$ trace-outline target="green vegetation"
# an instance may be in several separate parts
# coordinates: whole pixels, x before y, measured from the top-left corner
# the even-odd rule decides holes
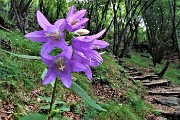
[[[141,96],[145,95],[140,85],[135,85],[130,81],[126,77],[123,67],[118,65],[112,58],[109,53],[102,54],[104,61],[99,67],[93,68],[93,75],[94,79],[93,82],[105,84],[112,88],[121,91],[122,95],[115,97],[106,98],[100,99],[100,96],[97,96],[93,93],[97,90],[94,90],[92,82],[88,80],[84,74],[79,74],[73,73],[74,79],[86,92],[105,109],[107,109],[107,112],[97,110],[87,105],[83,99],[77,102],[69,102],[68,103],[63,95],[73,93],[71,89],[67,89],[61,86],[59,81],[58,84],[58,88],[56,92],[56,97],[58,100],[66,102],[71,109],[74,114],[80,114],[84,120],[91,118],[95,120],[111,119],[116,120],[122,119],[123,120],[131,120],[129,119],[137,120],[141,120],[152,110],[147,104],[143,102]],[[28,114],[35,113],[47,114],[46,110],[38,109],[41,107],[47,105],[47,102],[51,93],[52,88],[51,85],[43,86],[42,85],[41,75],[45,67],[45,65],[39,60],[32,60],[20,58],[11,55],[0,50],[0,74],[1,72],[0,85],[2,90],[0,92],[0,99],[3,101],[12,101],[15,107],[13,115],[15,119],[19,119],[20,117]],[[34,43],[27,40],[22,37],[24,36],[17,32],[10,33],[0,30],[0,35],[2,40],[9,41],[13,53],[32,55],[38,56],[40,47],[39,43]],[[32,96],[32,91],[38,88],[41,92],[36,96]],[[39,102],[35,99],[41,98],[41,102]],[[31,105],[32,109],[29,109]]]
[[[140,82],[155,82],[155,77],[151,79],[146,79],[146,81],[136,80],[141,71],[145,73],[156,73],[161,77],[171,80],[174,84],[168,84],[170,87],[180,83],[180,38],[180,19],[180,1],[172,0],[147,0],[143,1],[139,0],[89,0],[85,1],[79,0],[58,0],[54,1],[46,0],[0,0],[0,78],[0,119],[2,119],[13,116],[11,119],[17,120],[23,117],[25,119],[34,119],[33,117],[44,119],[52,117],[56,119],[68,120],[72,119],[95,120],[141,120],[148,119],[150,114],[160,115],[162,111],[152,109],[150,105],[143,100],[152,97],[147,95],[146,91]],[[45,19],[36,11],[40,10],[50,23],[54,24],[55,20],[66,19],[66,26],[78,26],[78,22],[82,23],[87,18],[89,19],[85,25],[85,28],[90,31],[89,35],[93,35],[106,28],[106,32],[98,39],[104,40],[109,43],[108,48],[104,48],[109,51],[102,55],[104,62],[97,67],[92,67],[93,76],[93,80],[89,81],[84,72],[77,73],[73,73],[73,86],[69,89],[65,88],[58,77],[57,89],[53,89],[55,81],[45,86],[42,85],[42,80],[45,74],[46,66],[40,59],[39,53],[41,49],[42,43],[38,43],[30,41],[24,38],[24,34],[34,31],[43,30],[39,27],[46,28],[44,24],[48,25],[47,29],[45,36],[53,39],[63,38],[63,34],[68,45],[71,45],[71,40],[74,36],[73,32],[67,33],[67,28],[62,31],[57,31],[56,27],[63,27],[59,24],[63,21],[56,22],[55,27],[51,27]],[[60,60],[55,60],[56,65],[64,70],[64,59]],[[94,43],[88,41],[86,45],[93,43],[91,47],[101,48],[101,42]],[[58,47],[49,54],[55,56],[62,51]],[[74,5],[76,13],[73,16],[73,10],[68,12],[71,5]],[[128,67],[135,67],[133,69],[126,71],[123,66]],[[83,12],[76,12],[83,9],[87,9],[86,14]],[[89,55],[99,61],[96,55]],[[158,90],[164,87],[157,85]],[[166,64],[166,61],[171,61],[170,64]],[[52,97],[55,93],[54,103]],[[122,66],[117,63],[122,61]],[[139,72],[133,72],[135,68]],[[155,100],[149,104],[155,104]],[[37,14],[41,19],[37,19]],[[145,89],[152,90],[150,87]],[[99,48],[97,51],[102,52]],[[82,20],[80,16],[84,16]],[[144,77],[144,74],[139,77]],[[172,58],[175,62],[172,62]]]

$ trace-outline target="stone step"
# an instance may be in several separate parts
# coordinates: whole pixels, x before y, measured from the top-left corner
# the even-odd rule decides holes
[[[129,76],[140,76],[144,73],[140,72],[129,72],[129,74],[128,72]]]
[[[165,105],[171,107],[173,107],[173,109],[175,105],[175,108],[178,107],[178,105],[180,109],[180,98],[176,97],[164,96],[156,96],[155,98],[154,96],[154,101],[159,104]]]
[[[152,74],[145,74],[147,75],[137,76],[132,77],[132,76],[127,79],[141,80],[154,79],[159,79],[158,75]]]
[[[167,88],[158,88],[150,90],[149,89],[149,94],[152,95],[175,95],[180,96],[180,87],[169,87]]]
[[[166,85],[170,83],[170,81],[165,79],[162,79],[158,80],[151,80],[144,82],[142,82],[142,85],[145,86],[149,87],[154,86]]]
[[[165,105],[158,104],[156,103],[157,104],[152,104],[153,108],[155,108],[160,114],[161,115],[167,118],[172,118],[170,119],[174,118],[175,112],[176,114],[176,109],[175,109],[171,107],[169,107]]]

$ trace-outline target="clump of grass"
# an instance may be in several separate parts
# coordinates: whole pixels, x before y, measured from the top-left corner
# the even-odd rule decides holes
[[[112,103],[101,105],[108,111],[106,112],[101,112],[89,107],[85,113],[84,114],[83,119],[85,120],[89,119],[98,120],[142,120],[142,118],[137,115],[135,111],[133,111],[132,106],[131,106],[127,104],[122,104],[115,102],[110,102]]]
[[[16,31],[13,31],[13,33],[2,31],[4,30],[0,30],[0,36],[1,36],[0,38],[2,38],[7,41],[10,41],[12,50],[13,52],[21,54],[34,55],[39,56],[39,52],[41,47],[41,43],[33,42],[24,38],[24,36],[20,33]]]
[[[10,95],[11,97],[10,93],[13,93],[16,88],[16,87],[18,83],[16,80],[14,80],[19,74],[21,70],[19,68],[16,62],[12,60],[12,58],[8,56],[4,53],[1,50],[0,52],[1,56],[0,57],[0,86],[2,90],[0,92],[0,98],[3,99],[7,99]]]
[[[145,117],[150,110],[151,112],[151,108],[150,105],[144,103],[142,99],[143,98],[141,98],[135,94],[133,90],[129,90],[127,93],[129,97],[129,99],[128,103],[135,112],[137,114],[140,116],[141,116],[142,119],[145,118]]]

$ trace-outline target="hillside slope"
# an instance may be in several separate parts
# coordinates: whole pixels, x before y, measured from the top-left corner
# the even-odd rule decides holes
[[[103,54],[104,61],[99,67],[93,68],[93,80],[89,81],[83,73],[73,73],[74,79],[98,104],[100,104],[104,109],[108,110],[106,112],[97,110],[88,105],[84,100],[74,93],[72,89],[67,89],[62,86],[60,82],[58,82],[58,87],[56,93],[56,100],[62,102],[68,109],[59,113],[59,117],[62,118],[68,117],[74,119],[80,119],[89,120],[87,119],[98,120],[110,119],[117,120],[143,120],[146,116],[151,110],[148,104],[144,103],[142,97],[144,96],[145,92],[140,83],[136,83],[136,85],[131,81],[127,79],[128,74],[126,72],[123,67],[118,65],[110,53]],[[42,85],[41,75],[45,67],[45,65],[39,60],[35,60],[20,58],[8,53],[2,50],[9,51],[18,54],[23,54],[35,56],[39,56],[39,52],[41,44],[32,42],[25,39],[23,37],[20,33],[16,32],[11,33],[0,30],[0,40],[1,44],[0,48],[0,85],[1,89],[0,94],[0,115],[2,119],[8,117],[14,119],[18,119],[23,116],[29,114],[36,113],[47,114],[48,110],[47,109],[48,102],[50,98],[52,89],[51,85],[43,86]],[[34,90],[38,91],[38,93],[34,94]]]

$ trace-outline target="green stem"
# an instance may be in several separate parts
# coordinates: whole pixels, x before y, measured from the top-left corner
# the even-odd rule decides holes
[[[54,100],[56,87],[57,85],[57,79],[56,79],[54,84],[52,96],[50,105],[49,114],[51,114],[51,112]],[[49,119],[47,120],[51,120],[51,116],[47,118]]]

